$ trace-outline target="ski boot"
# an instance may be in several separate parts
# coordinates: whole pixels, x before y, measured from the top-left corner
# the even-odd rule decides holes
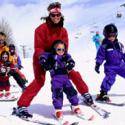
[[[16,107],[18,108],[13,108],[12,116],[13,115],[15,115],[21,118],[27,118],[25,119],[29,118],[32,118],[33,116],[32,115],[28,113],[28,111],[26,107]]]
[[[71,106],[71,109],[73,113],[77,115],[82,114],[81,109],[80,110],[79,106]]]
[[[63,118],[63,114],[62,110],[56,110],[55,112],[55,116],[58,120],[62,120]]]
[[[92,106],[90,105],[94,104],[92,97],[89,93],[86,93],[81,96],[84,97],[84,103],[89,106]]]
[[[24,78],[22,79],[25,84],[29,82],[28,81],[26,78]]]
[[[100,94],[97,95],[96,100],[97,101],[107,102],[111,102],[110,98],[108,97],[107,92],[101,91]]]
[[[24,92],[26,88],[26,87],[25,83],[21,88],[22,88],[22,92]]]

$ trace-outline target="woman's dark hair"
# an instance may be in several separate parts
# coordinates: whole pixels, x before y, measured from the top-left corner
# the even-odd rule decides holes
[[[61,3],[57,2],[52,2],[54,3],[50,3],[47,9],[49,11],[54,8],[60,8],[61,10]]]
[[[1,35],[6,37],[6,34],[4,32],[0,32],[0,36]]]
[[[65,53],[67,53],[66,46],[66,44],[61,40],[55,40],[53,44],[52,43],[51,52],[54,54],[56,54],[56,46],[59,44],[63,44],[65,48]]]

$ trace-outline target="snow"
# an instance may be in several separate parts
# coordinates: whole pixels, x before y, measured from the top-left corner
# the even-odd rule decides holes
[[[79,121],[80,123],[80,125],[106,125],[104,124],[111,125],[115,125],[119,124],[120,125],[124,125],[125,123],[124,114],[125,116],[125,107],[121,107],[111,106],[103,104],[101,104],[94,102],[97,104],[101,107],[111,112],[110,117],[106,119],[104,119],[101,117],[94,111],[90,108],[84,105],[80,105],[81,108],[84,114],[89,117],[89,116],[93,115],[95,116],[93,121],[85,121],[75,117],[75,116],[70,115],[70,110],[69,103],[65,96],[64,100],[64,104],[63,108],[64,112],[64,118],[65,120],[69,120],[71,122],[75,121]],[[50,79],[49,73],[47,73],[45,85],[44,86],[37,95],[32,102],[30,107],[29,108],[29,112],[32,113],[32,114],[43,122],[51,122],[57,124],[56,120],[53,118],[52,113],[54,113],[54,109],[52,105]],[[86,61],[83,57],[83,60],[78,61],[80,59],[76,59],[79,66],[78,69],[82,75],[84,79],[88,85],[90,89],[90,93],[92,94],[93,98],[95,98],[97,93],[99,93],[99,87],[104,76],[103,71],[103,69],[101,69],[101,74],[96,74],[93,69],[94,69],[94,56],[92,60],[91,56],[89,57],[86,56]],[[0,124],[3,125],[16,125],[19,123],[25,125],[32,125],[35,123],[31,123],[24,121],[23,121],[18,118],[10,116],[13,107],[16,106],[16,101],[14,102],[0,102],[0,108],[1,106],[0,115]],[[124,101],[125,96],[124,91],[125,85],[123,81],[124,79],[117,77],[116,83],[114,85],[111,90],[109,94],[112,100],[117,102],[121,102]],[[24,72],[29,81],[29,82],[33,80],[32,60],[33,59],[26,59],[24,60],[23,61],[24,69],[21,71]],[[11,78],[11,83],[15,85],[16,85],[15,81]],[[18,87],[11,90],[16,90],[20,90]],[[6,118],[2,117],[1,115],[6,116],[8,117]],[[29,67],[27,71],[26,68],[26,67]]]
[[[122,8],[123,15],[121,19],[117,19],[115,16],[115,13],[119,5],[121,4],[121,1],[116,1],[118,2],[111,1],[107,4],[104,0],[102,3],[97,6],[97,4],[93,4],[90,8],[91,0],[88,0],[89,7],[84,9],[84,13],[81,15],[79,14],[75,17],[71,19],[67,18],[70,17],[71,12],[74,8],[76,9],[78,14],[81,11],[82,11],[81,5],[81,0],[79,5],[76,0],[74,0],[74,4],[67,1],[68,7],[72,5],[72,9],[67,7],[65,3],[65,9],[64,14],[68,20],[65,25],[68,27],[70,36],[70,47],[69,51],[72,55],[75,61],[76,61],[76,65],[75,69],[78,70],[89,87],[89,90],[92,95],[94,100],[99,91],[101,83],[104,76],[103,69],[102,65],[100,71],[102,73],[98,74],[94,71],[96,51],[94,44],[91,40],[93,33],[90,32],[98,30],[102,33],[102,30],[105,24],[113,22],[118,26],[119,31],[119,35],[118,37],[121,42],[125,45],[124,37],[125,31],[124,27],[125,13],[125,8]],[[125,125],[125,107],[119,107],[102,104],[95,102],[99,106],[111,112],[110,117],[106,119],[101,118],[98,114],[89,107],[84,105],[80,105],[81,108],[84,114],[88,116],[94,114],[95,117],[93,121],[89,121],[81,120],[70,114],[70,110],[69,103],[65,96],[64,100],[64,104],[63,108],[64,112],[64,119],[71,121],[69,122],[75,121],[79,121],[80,125],[119,125]],[[45,84],[38,94],[33,100],[29,108],[29,112],[31,112],[34,116],[38,118],[43,122],[51,122],[57,124],[56,120],[52,116],[54,109],[52,105],[51,92],[50,77],[48,72],[46,78]],[[35,125],[34,123],[30,123],[22,120],[18,118],[10,116],[11,112],[12,112],[12,108],[17,106],[17,101],[13,102],[0,102],[0,125],[18,125],[16,124],[25,125]],[[117,75],[116,81],[109,93],[110,97],[112,101],[121,102],[125,101],[125,89],[124,79],[118,76]],[[24,68],[22,71],[26,76],[29,82],[28,85],[34,78],[33,74],[32,63],[32,58],[28,58],[23,60],[23,64]],[[17,90],[21,91],[12,77],[11,80],[11,84],[13,84],[17,87],[12,87],[12,91]],[[30,29],[29,27],[28,34],[22,39],[29,39],[28,42],[33,37],[33,33],[29,33]],[[25,25],[32,25],[32,30],[34,26],[32,22],[28,24]],[[11,21],[14,27],[15,22]],[[82,17],[86,17],[82,22]],[[107,9],[101,9],[105,7]],[[87,14],[91,16],[87,17]],[[31,38],[28,37],[30,34]],[[19,31],[17,30],[15,29],[14,31]],[[80,7],[78,10],[78,6]],[[18,96],[20,96],[20,92]],[[2,116],[8,116],[7,117]],[[23,23],[21,26],[22,27]],[[25,10],[24,11],[25,14]]]

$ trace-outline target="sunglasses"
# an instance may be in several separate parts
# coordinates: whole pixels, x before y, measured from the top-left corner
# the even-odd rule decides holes
[[[63,48],[57,48],[56,51],[58,52],[62,51],[63,52],[66,50]]]
[[[53,17],[60,17],[61,15],[61,13],[55,14],[51,13],[50,16]]]
[[[9,57],[7,56],[3,56],[2,59],[7,59]]]

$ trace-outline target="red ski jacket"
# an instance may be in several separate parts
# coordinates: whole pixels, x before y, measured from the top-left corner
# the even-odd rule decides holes
[[[35,64],[38,64],[39,61],[38,61],[40,54],[42,54],[44,52],[50,52],[51,47],[54,41],[56,40],[60,40],[64,41],[67,47],[68,50],[68,35],[66,29],[62,27],[55,27],[53,26],[49,23],[45,23],[41,24],[38,28],[37,27],[35,31],[34,44],[34,56],[33,60]]]
[[[50,24],[44,23],[45,24],[41,24],[35,31],[35,35],[34,39],[35,37],[34,48],[35,52],[34,54],[36,58],[40,56],[39,55],[43,52],[49,52],[54,41],[56,40],[60,40],[64,41],[68,49],[68,37],[66,29],[62,27],[55,27]]]

